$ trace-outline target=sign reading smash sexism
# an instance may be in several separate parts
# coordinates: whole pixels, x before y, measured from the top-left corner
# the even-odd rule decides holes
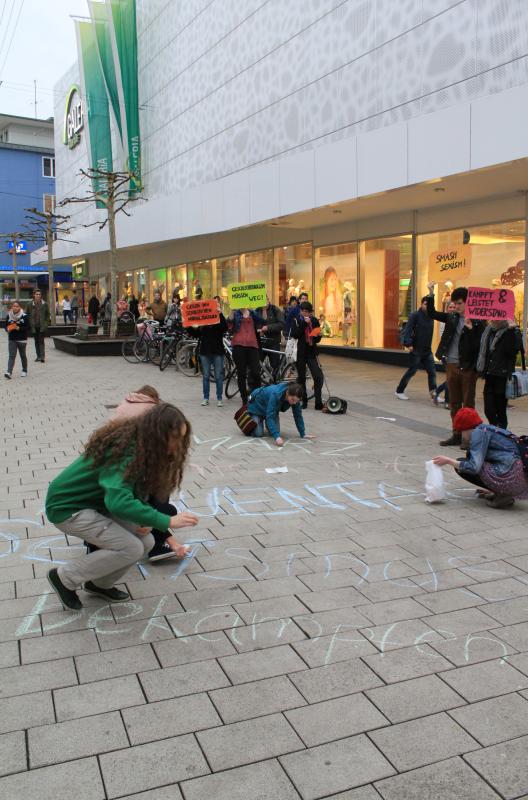
[[[470,245],[462,245],[457,248],[452,248],[431,253],[429,259],[429,280],[440,282],[448,280],[459,281],[468,277],[471,269],[472,249]]]
[[[261,282],[248,283],[234,284],[228,285],[228,302],[231,309],[250,308],[258,308],[266,305],[266,284]]]
[[[469,287],[465,311],[465,317],[468,319],[491,320],[513,320],[515,309],[515,297],[513,291],[508,289],[499,289],[493,290],[476,287]]]
[[[205,300],[203,301],[192,301],[181,304],[183,326],[188,327],[197,325],[201,326],[217,324],[219,321],[219,314],[217,300]]]

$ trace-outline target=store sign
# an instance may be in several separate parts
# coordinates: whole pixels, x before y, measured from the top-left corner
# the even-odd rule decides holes
[[[75,84],[70,87],[67,94],[63,132],[63,143],[71,149],[77,146],[80,141],[80,134],[84,126],[84,115],[79,86]]]
[[[27,249],[27,245],[26,241],[20,240],[16,244],[16,254],[27,254],[28,250]],[[8,250],[11,255],[15,250],[15,245],[13,240],[8,241]]]
[[[183,326],[186,327],[197,325],[203,326],[206,325],[213,325],[219,323],[219,314],[217,300],[206,300],[204,301],[195,301],[183,303],[181,307],[182,311],[182,316]]]
[[[85,259],[80,261],[74,262],[72,264],[72,276],[73,280],[79,280],[87,277],[87,264]]]
[[[465,310],[465,316],[467,319],[488,320],[513,320],[515,312],[515,299],[514,292],[509,289],[499,289],[493,290],[477,287],[469,287]]]
[[[466,279],[470,275],[472,259],[472,250],[471,245],[462,245],[457,248],[452,248],[431,253],[429,259],[429,281],[443,282],[449,280],[456,282]]]
[[[267,302],[266,284],[261,282],[255,283],[232,284],[228,286],[228,302],[231,309],[250,308],[257,308],[265,306]]]

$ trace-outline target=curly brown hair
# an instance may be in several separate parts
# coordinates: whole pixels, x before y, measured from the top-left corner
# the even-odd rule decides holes
[[[98,467],[104,463],[112,464],[121,462],[130,458],[124,474],[124,480],[132,484],[140,497],[169,492],[180,486],[191,435],[191,425],[182,412],[172,404],[160,403],[145,414],[126,420],[113,420],[95,431],[90,437],[85,447],[85,455],[93,461],[94,466]],[[173,453],[168,452],[169,444],[174,433],[178,437]]]

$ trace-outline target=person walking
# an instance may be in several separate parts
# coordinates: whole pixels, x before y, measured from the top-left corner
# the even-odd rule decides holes
[[[227,330],[227,322],[221,310],[221,303],[220,298],[216,297],[219,316],[219,323],[212,325],[199,326],[196,330],[199,339],[198,350],[202,369],[203,391],[203,398],[201,406],[209,406],[211,368],[213,369],[215,378],[217,407],[223,407],[224,347],[223,338]]]
[[[99,319],[99,313],[101,306],[99,299],[97,297],[94,291],[88,303],[88,313],[92,321],[92,325],[98,325]]]
[[[65,326],[72,320],[71,301],[67,295],[65,295],[62,301],[62,310],[64,322]]]
[[[17,353],[19,354],[22,368],[21,376],[26,378],[28,369],[26,351],[29,325],[28,317],[18,301],[13,301],[9,309],[6,321],[6,330],[8,334],[8,364],[7,369],[3,376],[7,379],[11,379]]]
[[[312,435],[306,434],[302,410],[303,386],[296,382],[269,385],[256,389],[250,395],[247,408],[249,413],[257,425],[251,436],[260,437],[264,436],[266,426],[276,445],[280,447],[285,443],[280,432],[279,412],[284,412],[291,408],[296,426],[300,437],[306,439],[314,439]]]
[[[76,324],[78,320],[79,312],[79,300],[75,288],[72,292],[72,296],[70,301],[71,309],[71,317],[72,321]]]
[[[266,348],[275,351],[272,353],[268,352],[269,361],[275,375],[281,363],[281,356],[280,354],[282,333],[284,329],[284,314],[278,307],[272,304],[269,297],[267,297],[267,305],[257,311],[264,318],[265,323],[260,329],[260,333],[265,335],[266,341]]]
[[[36,356],[35,362],[45,363],[45,336],[50,323],[50,313],[48,305],[43,301],[41,291],[37,289],[34,293],[32,302],[30,303],[27,311],[28,317],[30,334],[34,337]]]
[[[433,462],[439,466],[452,466],[459,475],[467,481],[477,486],[477,495],[485,500],[490,507],[500,509],[511,507],[517,499],[528,499],[528,479],[515,438],[508,429],[501,429],[496,426],[484,424],[474,408],[462,408],[457,413],[453,421],[454,429],[461,434],[462,449],[467,450],[466,458],[454,459],[441,455],[434,458]]]
[[[245,308],[230,312],[228,325],[232,333],[233,358],[237,372],[237,381],[243,405],[247,404],[248,394],[248,383],[250,392],[261,386],[260,367],[260,337],[257,329],[265,324],[265,320],[252,310]]]
[[[324,376],[318,361],[317,352],[317,345],[321,338],[321,332],[318,319],[313,314],[313,308],[310,302],[305,301],[300,304],[300,313],[298,317],[294,317],[292,322],[291,335],[298,341],[296,366],[297,366],[298,381],[303,388],[302,408],[307,408],[308,401],[306,389],[306,367],[310,370],[314,383],[315,410],[323,410],[322,391]]]
[[[484,412],[489,423],[503,429],[507,429],[508,424],[507,415],[507,402],[506,391],[507,383],[515,369],[516,359],[522,343],[522,339],[520,331],[515,325],[514,321],[498,320],[487,324],[482,335],[477,363],[477,371],[484,379]]]
[[[86,592],[101,596],[111,603],[129,600],[129,594],[115,586],[131,566],[149,552],[155,546],[151,528],[163,530],[193,526],[198,522],[197,516],[186,512],[171,517],[156,510],[142,500],[162,484],[170,485],[173,490],[180,486],[191,433],[190,425],[181,411],[169,404],[161,403],[147,413],[124,421],[112,421],[94,432],[87,443],[84,453],[51,482],[46,497],[46,513],[49,521],[63,533],[79,538],[100,548],[70,560],[48,572],[48,581],[66,609],[79,610],[83,605],[76,592],[82,587]],[[179,544],[181,557],[185,556],[189,549]]]
[[[426,370],[428,378],[428,385],[430,397],[434,399],[436,395],[436,369],[431,346],[434,323],[427,313],[427,297],[423,297],[419,309],[411,313],[402,333],[403,346],[409,349],[409,367],[402,377],[396,389],[395,394],[400,400],[409,400],[404,390],[421,365]]]
[[[466,320],[464,315],[468,291],[466,287],[458,287],[452,291],[451,300],[455,306],[455,311],[448,313],[436,311],[434,301],[434,293],[435,282],[428,283],[429,293],[427,300],[427,313],[430,318],[446,324],[435,357],[446,362],[446,377],[449,393],[450,407],[452,422],[460,407],[474,408],[477,376],[476,366],[480,348],[480,341],[486,323],[476,320]],[[461,441],[461,434],[453,428],[451,436],[440,442],[440,446],[452,446],[459,445]]]

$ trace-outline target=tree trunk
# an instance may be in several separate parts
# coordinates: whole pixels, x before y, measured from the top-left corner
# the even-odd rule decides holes
[[[48,254],[48,302],[50,313],[51,324],[56,326],[56,309],[54,285],[53,251],[53,233],[51,215],[47,219],[47,224],[46,235]]]
[[[110,334],[112,338],[116,338],[117,328],[117,317],[118,265],[115,221],[114,180],[109,176],[107,206],[110,252],[111,295],[111,305],[112,313],[111,317]]]
[[[12,260],[13,270],[15,289],[15,298],[17,301],[20,299],[19,294],[19,279],[17,265],[17,253],[18,237],[15,235],[13,238],[13,243]]]

